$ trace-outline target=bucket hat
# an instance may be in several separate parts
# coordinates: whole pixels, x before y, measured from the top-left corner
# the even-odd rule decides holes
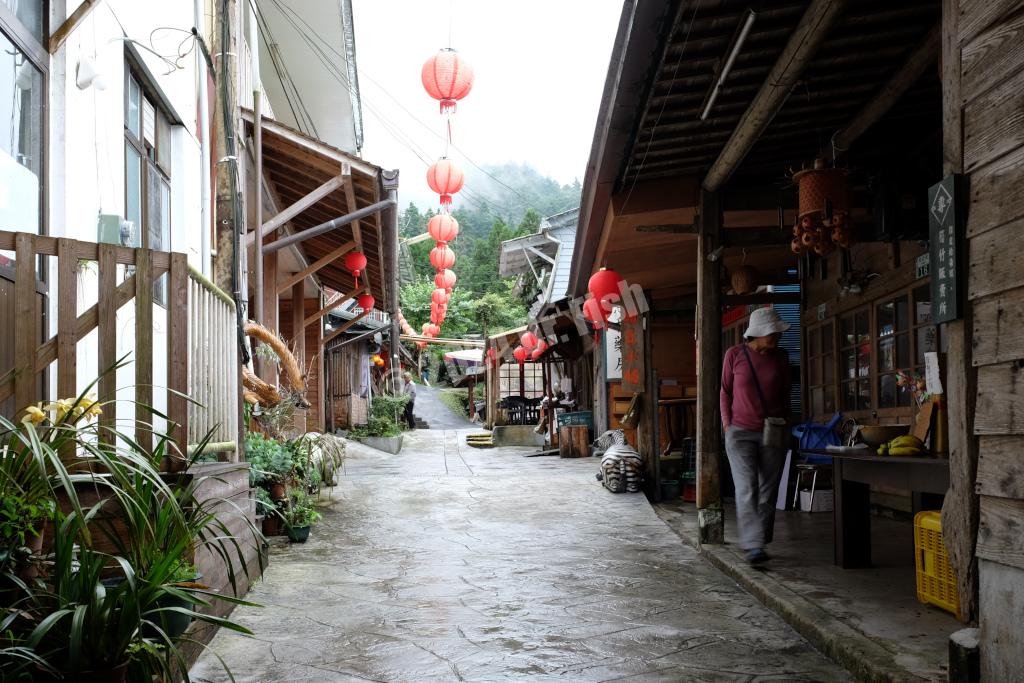
[[[777,333],[781,333],[791,328],[791,325],[781,319],[776,310],[772,308],[760,308],[751,313],[747,329],[744,334],[744,338],[751,338],[762,337]]]

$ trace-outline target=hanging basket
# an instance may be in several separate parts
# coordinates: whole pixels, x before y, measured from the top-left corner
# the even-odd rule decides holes
[[[826,202],[831,202],[833,215],[839,212],[847,212],[849,208],[849,193],[847,181],[847,173],[845,169],[814,168],[798,172],[792,177],[798,186],[799,196],[799,205],[798,214],[799,218],[815,215],[825,216]]]

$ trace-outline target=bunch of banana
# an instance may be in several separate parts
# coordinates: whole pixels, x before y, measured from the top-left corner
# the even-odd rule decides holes
[[[922,441],[913,435],[903,435],[881,445],[878,449],[878,455],[905,456],[920,456],[926,454],[926,448]]]

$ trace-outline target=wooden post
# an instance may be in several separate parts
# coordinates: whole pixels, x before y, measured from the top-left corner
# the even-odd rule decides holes
[[[254,81],[254,137],[255,171],[254,184],[255,188],[254,255],[254,316],[257,323],[266,324],[266,304],[265,293],[263,247],[264,241],[262,225],[263,221],[263,169],[261,100],[258,81]],[[276,287],[276,277],[270,280],[272,288]],[[259,49],[251,45],[249,49]]]
[[[275,333],[279,332],[279,297],[276,285],[278,270],[278,254],[274,252],[264,252],[263,259],[263,280],[270,285],[262,288],[263,300],[263,313],[264,319],[260,322],[268,329]],[[261,362],[261,368],[257,373],[260,377],[271,384],[276,386],[278,382],[278,368],[276,364],[267,362]],[[266,244],[273,243],[277,238],[276,234],[267,235]]]
[[[293,354],[302,370],[306,371],[305,346],[305,327],[304,323],[305,305],[305,283],[301,281],[292,286],[292,312],[291,327]],[[294,414],[294,428],[300,433],[305,433],[307,426],[307,416],[306,411],[297,409]],[[320,393],[320,400],[324,397]]]
[[[182,253],[171,253],[167,316],[168,314],[168,396],[167,401],[168,433],[179,452],[172,455],[167,464],[169,471],[179,471],[184,465],[187,457],[188,393],[188,292],[189,282],[187,256]]]
[[[77,357],[76,350],[77,304],[76,297],[64,296],[58,298],[58,371],[57,388],[58,398],[77,397]],[[77,292],[78,261],[73,240],[62,238],[58,240],[58,285],[60,291]]]
[[[721,500],[719,473],[719,460],[721,448],[721,425],[719,405],[721,354],[720,262],[709,258],[719,245],[722,219],[719,194],[702,189],[700,197],[700,227],[698,235],[698,309],[697,316],[698,344],[697,457],[697,499],[700,543],[719,544],[724,543],[724,516]]]
[[[135,399],[136,403],[135,416],[135,440],[148,452],[152,445],[152,434],[149,428],[154,418],[146,406],[153,406],[153,284],[151,261],[152,252],[147,249],[137,248],[135,252],[135,317]]]
[[[214,282],[225,292],[233,292],[237,278],[242,276],[234,270],[235,245],[235,232],[243,228],[236,224],[235,203],[241,190],[236,183],[239,178],[238,150],[239,110],[236,104],[236,88],[238,81],[238,20],[237,0],[214,3],[213,57],[217,75],[215,97],[213,139],[215,143],[214,160],[224,160],[215,164],[216,183],[215,216],[216,256],[214,267]],[[227,41],[221,39],[226,25]],[[238,289],[246,290],[243,284]]]
[[[589,457],[590,453],[589,446],[589,431],[587,425],[566,425],[558,428],[559,440],[559,454],[561,458],[576,458]]]
[[[36,349],[39,338],[39,318],[36,305],[35,244],[35,236],[25,233],[17,233],[15,240],[16,247],[15,280],[15,320],[24,321],[26,329],[19,329],[19,333],[14,334],[15,363],[14,388],[16,419],[21,420],[23,410],[38,401],[35,366]]]
[[[98,384],[98,399],[104,403],[100,424],[111,429],[116,429],[117,409],[116,402],[116,372],[111,370],[117,360],[117,328],[116,313],[118,306],[116,291],[116,254],[114,246],[109,244],[99,244],[98,251],[99,285],[98,290],[98,370],[101,374]],[[111,444],[115,439],[111,434]]]
[[[978,442],[973,433],[977,392],[977,371],[972,362],[973,305],[966,300],[963,319],[945,324],[942,330],[947,344],[946,366],[947,374],[945,392],[956,399],[947,401],[949,450],[950,488],[943,502],[943,535],[949,558],[957,578],[961,617],[966,623],[976,619],[978,611],[978,567],[976,549],[979,525],[979,499],[975,492],[975,482],[978,465]],[[960,3],[956,0],[942,0],[941,60],[943,91],[943,152],[945,173],[963,173],[963,140],[961,92],[961,53],[959,37]]]

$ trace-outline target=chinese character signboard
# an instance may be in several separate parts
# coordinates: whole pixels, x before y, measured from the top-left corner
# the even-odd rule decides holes
[[[961,292],[963,279],[961,226],[957,188],[959,184],[957,175],[948,175],[939,183],[928,189],[928,201],[930,233],[930,248],[929,269],[932,299],[931,312],[934,323],[941,323],[961,318]]]
[[[604,336],[606,365],[606,380],[620,380],[622,377],[622,338],[621,333],[617,330],[611,329],[607,329]]]
[[[633,320],[625,319],[621,325],[622,353],[622,389],[628,392],[641,393],[645,392],[644,343],[643,317],[635,316]]]

